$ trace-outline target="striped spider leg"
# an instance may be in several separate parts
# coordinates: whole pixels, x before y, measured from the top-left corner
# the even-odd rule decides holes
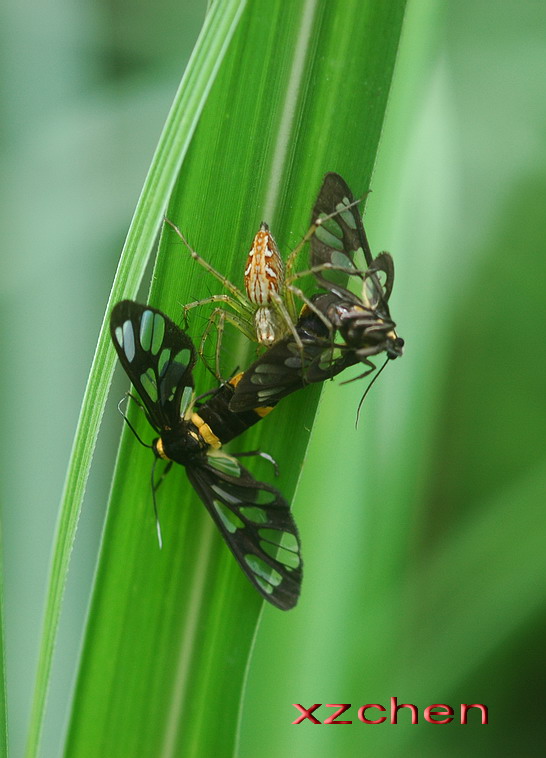
[[[346,273],[347,269],[329,261],[305,271],[293,273],[298,256],[304,246],[313,236],[317,229],[317,223],[313,223],[299,243],[287,258],[286,271],[276,243],[267,224],[263,222],[252,243],[247,259],[244,272],[244,293],[226,277],[215,269],[193,249],[179,228],[170,219],[164,219],[180,238],[194,260],[219,281],[228,293],[214,295],[183,305],[185,319],[192,308],[207,304],[216,304],[203,331],[199,347],[199,355],[209,370],[221,381],[220,356],[223,335],[226,321],[234,326],[249,339],[267,348],[290,333],[299,350],[303,352],[303,344],[296,325],[299,315],[294,296],[298,297],[323,323],[333,336],[333,327],[327,317],[301,289],[294,284],[297,279],[327,269],[340,269]],[[204,355],[206,343],[213,326],[217,332],[214,371],[209,365]]]
[[[333,377],[352,364],[362,364],[362,373],[350,381],[368,376],[376,367],[371,358],[385,353],[385,361],[362,396],[357,414],[368,391],[388,361],[403,355],[404,341],[398,335],[388,307],[394,279],[394,264],[390,254],[383,252],[373,258],[357,205],[348,186],[338,174],[327,173],[312,211],[312,223],[307,236],[311,239],[310,269],[298,272],[293,278],[313,274],[316,283],[323,291],[312,296],[310,304],[306,303],[295,325],[305,349],[299,349],[290,335],[286,336],[255,361],[245,372],[238,384],[229,408],[237,413],[264,403],[273,404],[309,383],[320,382]],[[357,295],[347,288],[347,280],[356,280],[362,292]]]
[[[247,258],[244,275],[245,293],[213,267],[193,249],[179,228],[170,219],[165,219],[184,243],[194,260],[216,278],[228,292],[223,294],[217,294],[184,305],[184,317],[193,308],[210,303],[217,304],[210,316],[201,338],[199,353],[207,366],[217,378],[221,379],[220,362],[220,352],[225,322],[231,323],[250,340],[267,348],[290,331],[300,348],[301,341],[294,325],[297,320],[297,311],[293,295],[299,294],[299,290],[290,286],[286,281],[283,262],[276,243],[267,225],[263,223],[255,236]],[[210,369],[204,356],[204,347],[213,326],[217,331],[215,370]]]
[[[202,335],[198,350],[199,356],[212,374],[221,381],[220,362],[220,354],[221,338],[226,320],[244,334],[249,340],[254,341],[256,338],[252,324],[253,309],[248,300],[238,287],[212,266],[193,249],[179,227],[165,217],[165,221],[174,231],[181,240],[194,260],[219,281],[222,286],[226,289],[227,293],[212,295],[206,298],[194,301],[183,306],[183,315],[186,322],[188,312],[195,307],[212,303],[217,305],[212,312]],[[217,345],[215,359],[215,369],[211,368],[204,355],[204,348],[209,334],[213,326],[216,326],[218,333]]]

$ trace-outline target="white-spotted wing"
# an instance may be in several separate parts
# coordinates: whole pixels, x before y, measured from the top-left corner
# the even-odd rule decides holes
[[[311,240],[311,265],[315,271],[315,277],[318,284],[336,295],[345,302],[368,307],[389,318],[387,303],[392,289],[394,277],[394,264],[389,253],[381,253],[374,261],[365,232],[358,206],[349,187],[339,174],[331,172],[325,176],[312,213],[312,222],[318,226]],[[357,277],[363,280],[363,293],[361,299],[345,287],[348,275]]]
[[[193,343],[187,335],[159,310],[130,301],[122,301],[115,306],[111,315],[111,336],[122,365],[142,400],[149,422],[162,438],[162,455],[182,463],[193,486],[246,575],[262,596],[274,605],[285,610],[292,608],[298,600],[302,578],[302,563],[298,533],[287,502],[277,489],[255,479],[235,458],[209,448],[192,421],[184,419],[193,395],[192,369],[196,359]],[[221,425],[231,428],[229,419],[219,418]],[[225,406],[224,414],[233,413]],[[157,446],[153,446],[154,453],[158,456]]]
[[[323,322],[310,308],[305,307],[296,325],[296,330],[300,338],[301,346],[297,344],[293,335],[288,334],[265,352],[245,371],[237,384],[229,406],[232,411],[241,412],[264,406],[273,406],[283,398],[309,384],[325,381],[334,377],[357,361],[354,351],[347,349],[345,345],[338,346],[333,341],[332,336]],[[327,294],[312,297],[312,304],[327,311],[327,303],[333,300],[335,296]]]
[[[287,610],[295,606],[300,593],[303,566],[298,533],[287,502],[278,490],[267,484],[256,481],[248,471],[235,459],[220,452],[206,456],[194,465],[186,467],[189,479],[210,513],[228,545],[244,572],[263,597],[280,609]]]
[[[176,428],[184,414],[192,397],[193,383],[192,370],[196,360],[196,354],[192,341],[182,330],[160,311],[153,307],[126,300],[120,302],[113,308],[110,321],[111,336],[121,363],[144,404],[150,423],[157,431]]]

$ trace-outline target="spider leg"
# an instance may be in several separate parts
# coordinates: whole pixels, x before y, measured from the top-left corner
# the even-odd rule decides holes
[[[187,312],[196,307],[208,304],[221,302],[227,305],[243,318],[250,320],[253,312],[251,308],[246,304],[241,304],[235,299],[225,294],[208,296],[210,297],[197,300],[183,306],[183,317],[187,325]]]
[[[236,328],[250,341],[255,341],[255,334],[253,325],[236,314],[217,306],[211,313],[207,324],[202,334],[198,350],[199,355],[206,367],[218,381],[223,382],[220,367],[220,361],[221,347],[225,322],[231,323]],[[215,352],[215,369],[212,368],[205,356],[205,344],[213,327],[217,328],[217,338]]]
[[[253,450],[255,451],[250,451],[235,453],[230,453],[231,457],[237,458],[253,456],[258,456],[270,462],[274,466],[275,476],[279,476],[279,467],[275,459],[269,454],[259,450]]]
[[[244,307],[246,307],[246,298],[236,285],[235,285],[226,277],[219,272],[212,266],[193,249],[179,228],[165,216],[164,220],[174,231],[184,244],[193,259],[219,281],[232,296],[236,300]]]

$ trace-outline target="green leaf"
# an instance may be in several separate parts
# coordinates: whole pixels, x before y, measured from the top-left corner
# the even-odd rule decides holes
[[[443,6],[439,25],[428,27],[440,3],[409,3],[388,116],[367,213],[367,231],[373,251],[390,250],[396,264],[396,281],[390,306],[407,349],[403,358],[388,366],[364,403],[358,430],[353,429],[362,386],[326,387],[295,504],[306,547],[306,570],[315,580],[301,601],[299,618],[264,617],[255,648],[242,719],[241,757],[380,755],[385,756],[535,755],[543,727],[533,703],[539,702],[544,680],[545,466],[544,446],[546,353],[539,345],[544,313],[544,282],[546,277],[544,195],[545,147],[541,139],[546,105],[536,94],[545,67],[544,42],[545,5],[525,9],[467,1]],[[291,724],[297,714],[292,701],[308,706],[318,701],[351,703],[352,726],[334,730]],[[361,724],[356,711],[361,704],[380,703],[388,709],[390,697],[419,706],[419,726],[410,726],[406,709],[397,726]],[[454,722],[439,729],[424,722],[423,710],[433,703],[449,703],[455,710]],[[476,711],[467,726],[459,723],[459,703],[485,703],[489,708],[489,726],[479,724]],[[313,715],[322,720],[334,711],[323,706]]]
[[[284,253],[295,246],[307,230],[313,200],[325,171],[338,170],[359,194],[369,186],[388,94],[405,3],[350,2],[343,5],[299,1],[291,3],[258,1],[246,7],[230,43],[230,34],[239,5],[215,2],[199,43],[205,53],[200,69],[194,56],[165,133],[154,161],[135,219],[110,302],[135,292],[154,231],[175,169],[180,166],[193,124],[200,118],[169,205],[168,216],[182,229],[195,249],[229,278],[240,283],[247,248],[262,218],[269,222]],[[99,746],[104,755],[230,755],[235,741],[242,686],[262,601],[242,575],[180,469],[172,472],[158,493],[165,548],[158,551],[151,507],[150,478],[151,456],[126,432],[120,449],[65,753],[71,758],[88,755],[90,746]],[[57,550],[28,756],[35,755],[65,568],[113,359],[102,336],[82,415],[64,501],[73,506],[68,519],[62,516]],[[291,498],[299,475],[319,392],[316,387],[287,400],[272,416],[246,435],[239,449],[267,448],[281,465],[280,489]],[[164,232],[149,300],[177,320],[183,304],[218,289],[191,260],[177,237]],[[199,118],[199,104],[182,102],[182,94],[205,93],[225,46],[218,41],[223,29],[227,53]],[[252,352],[235,336],[226,340],[226,356],[241,367]],[[189,332],[198,340],[207,318],[196,313]],[[141,435],[151,437],[142,416],[132,411],[131,418]],[[256,475],[267,480],[272,475],[266,464],[256,464]],[[203,371],[196,372],[197,386],[207,388]]]
[[[2,533],[0,529],[0,554],[2,558],[0,565],[0,755],[8,757],[7,736],[7,710],[6,695],[5,662],[4,622],[4,591],[3,568],[4,564],[3,557],[3,546]]]
[[[26,755],[30,758],[36,755],[39,745],[56,634],[70,555],[100,423],[115,364],[115,359],[108,332],[108,318],[111,305],[124,297],[136,296],[155,239],[162,215],[203,106],[245,2],[241,0],[227,0],[222,6],[218,4],[211,10],[179,88],[141,194],[120,260],[102,327],[85,394],[65,484],[58,524],[48,589]]]

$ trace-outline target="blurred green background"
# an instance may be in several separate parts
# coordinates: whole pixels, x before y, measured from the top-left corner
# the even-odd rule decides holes
[[[294,508],[305,548],[306,577],[300,606],[290,614],[264,609],[246,692],[240,743],[241,757],[295,755],[322,758],[366,752],[376,756],[542,755],[540,705],[544,687],[544,630],[545,354],[539,338],[544,312],[546,213],[546,6],[541,2],[435,2],[413,0],[410,5],[366,220],[372,250],[393,253],[397,276],[391,311],[407,344],[406,356],[389,366],[366,401],[358,430],[353,422],[363,383],[326,387]],[[20,756],[28,716],[51,539],[79,405],[119,251],[158,136],[204,14],[204,4],[159,2],[150,7],[108,3],[21,5],[11,1],[4,6],[2,167],[4,366],[2,374],[4,576],[9,718],[12,755]],[[115,404],[125,385],[122,379],[107,411],[73,557],[46,727],[44,756],[55,756],[69,697],[120,426]],[[387,703],[390,695],[423,708],[433,703],[486,703],[491,711],[489,726],[366,726],[357,722],[339,731],[289,723],[298,715],[290,703]],[[336,556],[336,572],[323,556]]]

